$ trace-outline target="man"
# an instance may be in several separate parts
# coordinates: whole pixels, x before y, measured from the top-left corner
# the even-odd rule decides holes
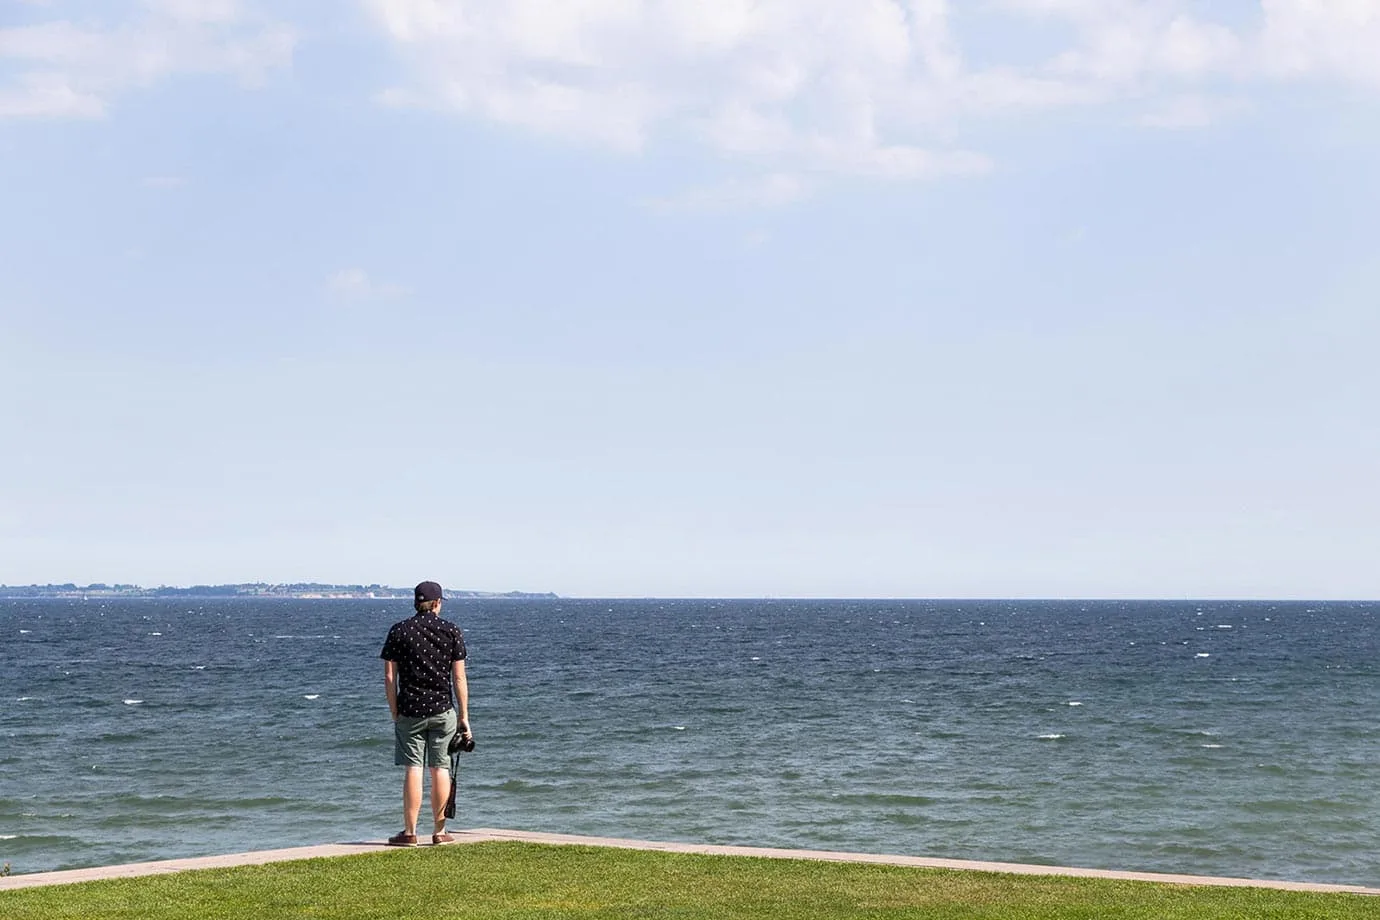
[[[473,738],[468,719],[468,693],[465,666],[467,654],[462,632],[455,623],[441,618],[442,588],[437,582],[423,581],[414,588],[415,615],[392,626],[382,650],[386,696],[395,727],[395,764],[405,767],[403,786],[403,832],[387,839],[390,846],[417,846],[416,827],[422,800],[423,768],[429,768],[434,844],[453,843],[454,837],[446,832],[444,812],[450,793],[448,745],[458,729],[467,740]],[[452,691],[458,706],[458,717],[451,701]]]

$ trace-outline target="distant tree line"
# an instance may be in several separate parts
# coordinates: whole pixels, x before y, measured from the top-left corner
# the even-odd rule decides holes
[[[164,586],[149,588],[131,584],[94,583],[82,586],[72,583],[18,586],[0,585],[0,598],[19,599],[32,598],[129,597],[224,597],[299,598],[336,597],[411,598],[413,589],[373,584],[357,584],[345,585],[307,582],[303,583],[273,584],[259,582],[215,585],[199,584],[186,587]],[[461,590],[447,590],[448,597],[556,598],[556,594],[513,591],[504,593]]]

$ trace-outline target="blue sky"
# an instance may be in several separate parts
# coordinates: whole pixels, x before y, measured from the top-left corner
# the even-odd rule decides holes
[[[0,15],[0,582],[440,581],[458,587],[600,596],[1380,597],[1380,369],[1380,2],[1146,0],[583,0],[287,2],[220,0],[16,0]]]

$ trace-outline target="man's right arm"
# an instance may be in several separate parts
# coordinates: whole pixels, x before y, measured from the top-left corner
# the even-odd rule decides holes
[[[396,662],[385,659],[384,670],[385,691],[393,722],[397,721],[399,717],[397,693],[397,675],[398,671]]]

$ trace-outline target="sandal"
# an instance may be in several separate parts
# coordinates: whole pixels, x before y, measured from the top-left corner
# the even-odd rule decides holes
[[[412,847],[417,846],[417,835],[403,832],[388,838],[387,845],[391,846]]]

